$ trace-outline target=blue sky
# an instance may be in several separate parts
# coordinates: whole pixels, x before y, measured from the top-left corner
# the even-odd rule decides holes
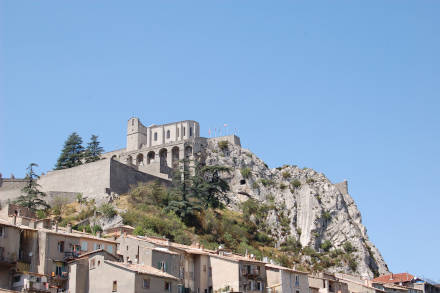
[[[98,134],[106,151],[124,147],[126,122],[132,116],[139,116],[145,125],[191,119],[199,121],[206,137],[210,128],[220,127],[225,123],[237,129],[243,145],[256,153],[272,167],[288,164],[310,167],[326,174],[333,183],[348,179],[349,189],[361,212],[370,237],[395,273],[407,271],[440,281],[439,185],[440,115],[440,1],[434,1],[184,1],[14,1],[0,1],[0,170],[6,178],[11,173],[22,177],[29,162],[38,162],[40,173],[52,169],[66,137],[75,130],[87,141],[92,134]]]

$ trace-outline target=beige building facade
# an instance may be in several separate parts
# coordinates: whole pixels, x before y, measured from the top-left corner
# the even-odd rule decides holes
[[[280,266],[271,264],[266,264],[267,288],[267,293],[309,293],[308,273],[302,272]]]

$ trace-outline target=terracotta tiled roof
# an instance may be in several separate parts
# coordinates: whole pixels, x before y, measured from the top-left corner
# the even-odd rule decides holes
[[[265,266],[269,268],[272,268],[281,270],[288,271],[301,274],[306,274],[306,275],[309,273],[301,271],[300,271],[293,269],[277,265],[273,264],[266,264]]]
[[[179,279],[167,273],[153,267],[145,265],[135,264],[124,263],[105,260],[105,262],[113,265],[119,267],[127,269],[134,272],[160,277],[176,280],[178,280]]]
[[[372,282],[381,283],[400,283],[409,282],[414,279],[414,276],[410,274],[406,273],[401,273],[397,274],[393,274],[383,275],[372,280]]]

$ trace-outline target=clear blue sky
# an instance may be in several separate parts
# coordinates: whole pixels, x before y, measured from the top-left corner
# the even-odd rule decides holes
[[[146,125],[189,119],[200,121],[203,135],[208,136],[208,129],[227,124],[239,131],[243,145],[256,153],[272,167],[288,164],[310,167],[324,173],[334,182],[348,179],[350,192],[358,205],[371,238],[380,250],[393,272],[409,272],[440,280],[440,185],[440,136],[440,1],[231,1],[12,1],[0,1],[0,170],[6,178],[11,173],[21,177],[30,161],[40,164],[40,173],[53,168],[64,141],[75,130],[87,141],[92,134],[98,134],[106,151],[124,147],[126,122],[132,115],[138,116]]]

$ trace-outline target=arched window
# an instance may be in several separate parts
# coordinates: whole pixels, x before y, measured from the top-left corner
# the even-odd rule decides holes
[[[136,158],[136,165],[143,165],[143,154],[138,154]]]
[[[170,137],[170,130],[167,130],[167,139],[171,138]]]
[[[154,135],[154,141],[157,141],[157,132],[155,132]]]
[[[150,151],[147,155],[147,164],[149,164],[153,162],[154,162],[155,157],[155,153],[152,151]]]
[[[193,128],[191,126],[190,129],[189,136],[191,137],[193,132]]]
[[[178,139],[179,135],[179,128],[177,128],[177,133],[176,131],[177,137]]]

